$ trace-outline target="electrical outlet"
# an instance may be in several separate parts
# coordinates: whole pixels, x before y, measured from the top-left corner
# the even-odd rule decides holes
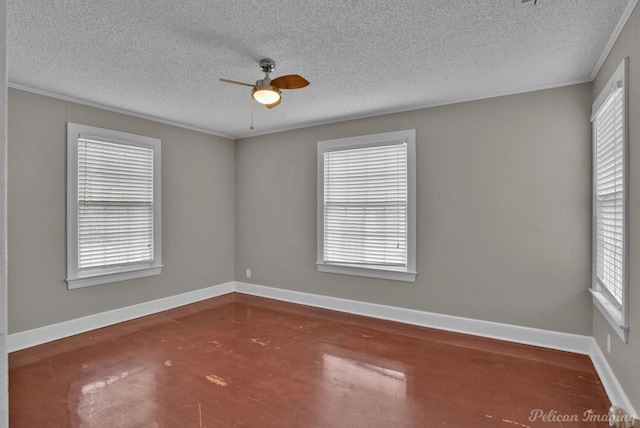
[[[607,334],[607,351],[610,355],[611,353],[611,338],[610,334]]]
[[[246,278],[251,278],[251,269],[246,269],[245,274]]]

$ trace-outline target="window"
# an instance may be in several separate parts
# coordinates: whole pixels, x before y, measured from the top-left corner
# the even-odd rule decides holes
[[[67,198],[67,282],[70,289],[160,274],[161,267],[160,192],[160,140],[151,138],[72,123],[68,123]]]
[[[415,247],[415,193],[415,130],[402,131],[318,142],[318,211],[317,230],[318,248],[317,265],[318,271],[414,282],[416,274]]]
[[[627,287],[627,94],[626,69],[628,63],[625,58],[594,103],[592,109],[593,165],[593,255],[592,292],[594,303],[626,343],[628,335]]]

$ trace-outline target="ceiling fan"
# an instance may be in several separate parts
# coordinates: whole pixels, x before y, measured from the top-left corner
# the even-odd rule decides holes
[[[304,78],[296,74],[281,76],[271,80],[269,74],[275,70],[275,61],[269,58],[261,59],[259,64],[262,71],[266,73],[265,79],[256,81],[255,85],[226,79],[219,79],[223,82],[253,87],[252,94],[253,99],[263,104],[268,108],[272,108],[280,104],[282,97],[280,89],[298,89],[309,85],[309,82]]]

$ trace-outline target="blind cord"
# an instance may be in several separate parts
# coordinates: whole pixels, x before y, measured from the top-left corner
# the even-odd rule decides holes
[[[252,96],[251,105],[251,115],[250,113],[251,118],[249,130],[254,130],[254,123],[253,125],[254,119],[254,100]]]

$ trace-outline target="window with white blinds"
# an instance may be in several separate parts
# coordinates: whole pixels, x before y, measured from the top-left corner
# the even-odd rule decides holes
[[[323,271],[410,281],[415,280],[415,243],[414,239],[415,221],[415,130],[318,142],[318,183],[319,187],[318,240],[318,270]]]
[[[593,126],[596,141],[595,154],[595,208],[596,232],[596,275],[598,280],[619,306],[622,300],[624,281],[624,243],[625,235],[624,220],[625,194],[624,190],[625,170],[625,148],[623,135],[624,123],[624,99],[622,88],[618,87],[612,93],[596,115]]]
[[[92,285],[158,274],[160,267],[159,180],[160,142],[156,139],[69,123],[69,141],[68,250],[68,280],[70,288]]]
[[[627,197],[627,133],[626,60],[624,60],[594,103],[592,111],[593,157],[593,267],[592,292],[595,304],[625,342],[628,334],[627,295],[627,221],[626,217]]]

